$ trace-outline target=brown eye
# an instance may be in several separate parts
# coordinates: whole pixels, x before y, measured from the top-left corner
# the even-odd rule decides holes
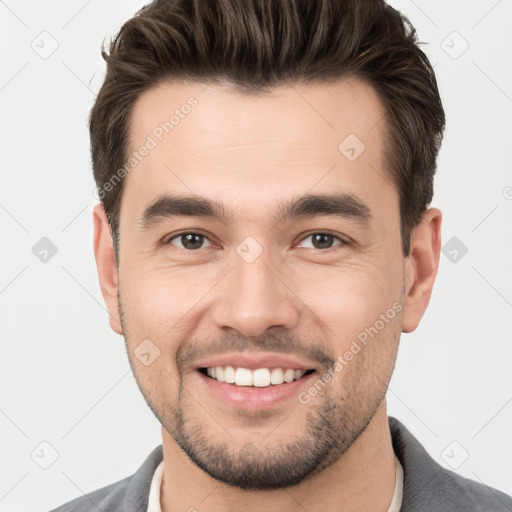
[[[170,239],[167,243],[171,244],[183,249],[190,250],[195,250],[200,249],[203,244],[205,240],[209,240],[204,235],[197,233],[183,233],[174,237]]]
[[[334,235],[327,233],[322,233],[320,232],[309,235],[302,240],[301,245],[306,240],[311,239],[311,243],[305,247],[317,249],[328,249],[338,245],[345,244],[342,240]]]

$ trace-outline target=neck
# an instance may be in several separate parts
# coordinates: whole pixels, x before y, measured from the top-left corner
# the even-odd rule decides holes
[[[187,511],[191,512],[205,510],[213,512],[228,512],[242,509],[246,512],[265,510],[271,512],[284,512],[302,510],[328,512],[332,511],[359,512],[370,510],[377,512],[387,512],[393,497],[395,482],[395,464],[387,416],[385,399],[383,401],[371,421],[345,454],[332,465],[298,485],[277,490],[253,491],[244,491],[219,482],[213,479],[194,464],[178,446],[166,430],[162,427],[164,466],[164,477],[161,490],[161,512]]]

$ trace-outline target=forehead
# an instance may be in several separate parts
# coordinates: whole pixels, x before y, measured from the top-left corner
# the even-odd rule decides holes
[[[122,209],[127,204],[140,213],[145,205],[163,193],[185,193],[235,203],[249,211],[257,205],[267,209],[279,193],[288,197],[308,192],[350,191],[363,195],[369,202],[383,200],[391,181],[384,170],[384,108],[374,88],[360,79],[351,78],[333,83],[284,85],[262,94],[247,94],[236,92],[228,85],[179,82],[163,82],[142,94],[135,103],[130,119],[129,154],[138,154],[129,168],[123,193]],[[397,194],[393,189],[387,194]]]
[[[136,147],[150,133],[161,143],[170,145],[186,143],[188,148],[200,145],[203,149],[220,147],[230,144],[286,142],[291,143],[315,143],[321,151],[326,145],[318,142],[333,142],[336,149],[340,138],[349,133],[357,135],[363,142],[373,145],[379,137],[380,130],[374,130],[384,116],[384,108],[374,88],[362,79],[350,78],[331,83],[321,83],[280,85],[269,92],[248,94],[237,92],[228,84],[209,84],[165,81],[140,95],[134,105],[130,121],[130,140]],[[194,138],[189,137],[192,130],[198,135]]]

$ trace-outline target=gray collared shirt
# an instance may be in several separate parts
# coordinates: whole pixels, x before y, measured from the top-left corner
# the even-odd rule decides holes
[[[394,451],[403,468],[403,498],[400,512],[512,512],[512,498],[502,492],[461,476],[440,466],[426,451],[416,438],[412,435],[402,423],[393,417],[388,417]],[[52,512],[125,512],[147,512],[149,492],[154,473],[163,458],[162,444],[154,449],[141,466],[134,474],[120,481],[75,499],[53,510]]]

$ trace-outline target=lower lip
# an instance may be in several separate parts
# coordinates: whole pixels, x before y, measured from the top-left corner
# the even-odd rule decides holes
[[[261,410],[270,408],[279,404],[290,398],[298,396],[300,389],[306,385],[316,372],[304,376],[300,379],[292,382],[275,385],[271,385],[267,387],[241,386],[220,382],[197,371],[197,373],[202,381],[214,395],[235,408],[245,410]]]

